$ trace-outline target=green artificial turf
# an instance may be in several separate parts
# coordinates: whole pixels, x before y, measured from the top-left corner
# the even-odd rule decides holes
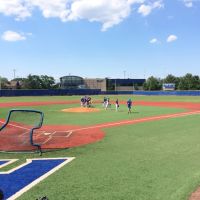
[[[200,102],[200,97],[198,96],[149,96],[131,95],[105,95],[109,97],[110,97],[111,100],[116,100],[117,97],[120,100],[126,100],[130,98],[131,98],[136,101],[161,101],[180,102]],[[76,100],[80,100],[81,96],[39,96],[37,97],[33,96],[29,97],[0,97],[0,103],[7,102],[26,102],[45,101],[61,101]],[[103,101],[103,99],[104,95],[94,95],[96,96],[91,96],[93,100],[99,100]]]
[[[61,200],[65,199],[74,200],[165,200],[187,200],[189,195],[200,183],[200,115],[194,115],[183,117],[163,120],[109,128],[104,129],[106,136],[102,141],[89,145],[58,151],[44,153],[42,157],[75,157],[77,158],[62,168],[34,187],[19,198],[21,200],[29,200],[38,198],[42,196],[47,196],[51,200]],[[98,113],[64,113],[59,110],[66,108],[79,106],[77,103],[72,105],[59,105],[35,106],[30,108],[41,110],[45,113],[45,120],[44,124],[62,124],[91,125],[122,120],[141,118],[145,117],[185,111],[183,109],[136,106],[131,115],[127,115],[127,109],[125,105],[120,105],[120,110],[117,114],[114,109],[104,111],[101,104],[95,105],[102,110]],[[39,157],[39,154],[18,154],[0,153],[0,158],[18,158],[20,161],[0,170],[4,171],[25,162],[25,159]],[[199,98],[188,97],[184,98],[170,97],[158,97],[157,101],[186,101],[197,102]],[[5,118],[10,108],[0,108],[0,118]],[[155,101],[155,97],[134,97],[140,100]],[[55,97],[55,99],[64,100],[78,99],[80,97]],[[30,98],[20,98],[16,100],[13,101],[34,101]],[[37,98],[37,101],[45,101],[51,97],[47,97]],[[120,96],[120,100],[126,100],[128,96]],[[6,101],[0,98],[0,102]],[[100,96],[95,99],[103,98]]]
[[[122,199],[131,200],[186,200],[191,192],[197,187],[200,182],[200,129],[199,125],[200,115],[189,116],[158,121],[105,129],[106,133],[106,137],[100,142],[81,147],[49,153],[44,153],[42,157],[52,157],[75,156],[76,159],[46,179],[19,198],[20,200],[35,199],[45,194],[51,199],[55,199],[86,200],[90,199],[101,200],[103,199],[108,200]],[[37,154],[0,154],[4,158],[14,158],[19,157],[22,161],[26,157],[37,157]]]
[[[80,105],[78,104],[68,104],[64,105],[53,105],[43,106],[21,107],[17,107],[21,109],[23,108],[27,109],[39,110],[43,112],[45,117],[44,118],[44,125],[83,125],[81,126],[88,125],[92,125],[124,120],[128,120],[146,117],[151,116],[161,115],[165,114],[176,113],[185,111],[184,109],[172,108],[141,106],[133,106],[131,115],[126,112],[128,111],[126,105],[120,105],[119,111],[117,113],[115,110],[115,105],[112,105],[112,106],[111,110],[110,108],[106,110],[103,108],[101,104],[95,104],[94,106],[95,108],[99,108],[100,110],[99,112],[87,113],[72,113],[62,112],[63,109],[75,107],[80,107]],[[8,113],[8,111],[12,108],[2,108],[0,109],[1,113],[0,118],[4,118],[5,119]],[[27,123],[28,124],[33,122],[28,120],[30,119],[28,118],[24,118],[23,121]],[[22,116],[18,119],[20,120],[24,117]]]

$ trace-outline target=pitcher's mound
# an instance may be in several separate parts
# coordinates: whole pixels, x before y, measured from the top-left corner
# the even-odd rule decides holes
[[[97,112],[100,110],[96,108],[79,107],[77,108],[72,108],[64,109],[61,111],[66,112],[73,112],[77,113],[90,112]]]

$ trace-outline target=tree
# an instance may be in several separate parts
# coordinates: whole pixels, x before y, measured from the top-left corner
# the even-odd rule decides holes
[[[174,83],[175,85],[175,89],[177,89],[180,81],[180,78],[178,77],[176,77],[171,74],[167,75],[167,77],[162,81],[165,83]]]
[[[200,90],[200,77],[196,75],[194,76],[193,77],[193,86],[194,90]]]
[[[52,77],[50,77],[46,75],[42,75],[40,76],[36,75],[32,75],[30,74],[24,81],[24,87],[28,89],[49,89],[54,88],[55,82],[54,78]]]
[[[16,82],[16,89],[25,89],[25,85],[24,85],[26,81],[26,78],[18,78],[20,77],[13,79],[12,78],[11,82],[14,81]]]
[[[1,80],[0,81],[1,86],[0,87],[2,89],[7,89],[7,86],[9,83],[8,79],[4,77],[0,77]]]
[[[192,74],[188,73],[186,75],[180,78],[180,83],[179,81],[178,89],[183,90],[199,90],[200,88],[200,81],[199,76],[193,76]]]
[[[41,79],[42,88],[45,89],[50,89],[54,87],[55,83],[55,81],[53,77],[45,75],[43,75],[39,78]]]
[[[162,80],[158,78],[156,78],[152,76],[148,78],[146,82],[145,82],[143,86],[144,88],[144,90],[161,90],[162,88]]]
[[[40,77],[37,75],[30,75],[32,74],[28,75],[28,76],[25,80],[24,87],[27,89],[42,89],[42,86]]]

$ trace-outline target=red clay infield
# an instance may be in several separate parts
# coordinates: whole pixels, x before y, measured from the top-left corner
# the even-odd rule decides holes
[[[95,142],[101,140],[104,136],[104,132],[100,129],[107,127],[120,126],[128,124],[142,123],[143,122],[159,120],[168,118],[186,116],[184,115],[198,114],[200,110],[200,103],[176,102],[156,102],[136,101],[133,105],[154,106],[167,107],[184,108],[188,110],[187,112],[167,115],[148,117],[140,119],[132,120],[125,120],[117,122],[110,123],[106,123],[88,127],[77,127],[69,125],[63,126],[44,126],[38,131],[34,132],[34,142],[40,144],[41,144],[42,149],[51,149],[66,148],[83,145]],[[29,134],[30,129],[27,129],[23,124],[16,126],[16,124],[11,124],[9,127],[0,134],[0,150],[10,151],[17,150],[29,150],[33,148],[33,147],[29,145]],[[0,107],[7,107],[30,106],[48,105],[61,104],[70,104],[79,103],[79,101],[76,100],[72,101],[59,101],[37,102],[25,102],[5,103],[1,103]],[[77,109],[80,112],[84,108],[73,108],[77,113]],[[86,112],[93,111],[90,107]],[[125,104],[127,102],[120,102],[121,104]],[[7,134],[2,134],[6,132],[4,131],[8,131]],[[1,119],[0,124],[3,123]]]
[[[83,113],[94,112],[98,112],[101,110],[97,108],[80,107],[76,107],[78,108],[71,108],[61,110],[64,112],[79,113]]]
[[[43,150],[60,149],[84,145],[95,142],[100,140],[104,137],[104,133],[101,129],[95,128],[91,130],[83,129],[82,131],[81,127],[75,126],[57,126],[43,126],[41,129],[34,131],[33,140],[35,144],[40,144]],[[20,125],[15,123],[10,123],[2,132],[0,135],[0,151],[27,151],[34,150],[37,149],[30,144],[30,128],[24,125]]]
[[[176,114],[158,116],[148,117],[140,119],[132,120],[125,120],[117,122],[110,123],[106,123],[88,127],[77,127],[69,125],[63,126],[44,126],[38,131],[34,132],[34,142],[40,144],[41,144],[42,149],[51,149],[66,148],[83,145],[95,142],[101,140],[104,136],[104,132],[100,129],[107,127],[120,126],[128,124],[142,123],[143,122],[159,120],[168,118],[186,116],[184,115],[198,114],[200,110],[200,103],[176,102],[153,102],[139,101],[135,101],[134,105],[150,106],[171,107],[180,108],[184,108],[188,110],[187,112]],[[31,130],[26,130],[26,127],[23,125],[10,124],[9,132],[7,127],[8,134],[0,134],[0,150],[10,151],[17,150],[29,150],[33,148],[33,147],[29,145],[29,136],[28,132]],[[32,106],[62,104],[69,104],[80,103],[76,100],[71,101],[59,101],[37,102],[25,102],[5,103],[1,103],[0,107],[11,107],[28,106]],[[82,108],[73,108],[77,113],[77,110],[82,112]],[[90,107],[87,112],[94,111]],[[125,104],[127,102],[120,102],[121,104]],[[0,124],[3,123],[1,119]]]
[[[43,126],[41,129],[34,131],[33,140],[35,144],[40,144],[42,149],[60,149],[73,147],[80,146],[99,141],[104,138],[104,133],[101,128],[107,128],[117,126],[121,126],[131,124],[141,123],[145,122],[158,120],[172,118],[188,116],[189,115],[200,114],[200,110],[196,111],[189,111],[181,113],[156,116],[141,118],[140,119],[126,120],[116,122],[100,124],[95,125],[91,126],[80,127],[80,126],[60,125],[56,126],[57,125]],[[24,151],[33,150],[36,148],[30,145],[30,129],[27,125],[19,124],[12,122],[5,128],[1,131],[0,138],[1,143],[0,144],[0,151]],[[0,123],[3,124],[3,120],[0,120]]]

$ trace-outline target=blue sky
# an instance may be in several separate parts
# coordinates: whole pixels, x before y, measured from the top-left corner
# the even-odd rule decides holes
[[[199,60],[200,50],[200,0],[195,0],[96,0],[0,0],[0,76],[6,77],[10,79],[14,77],[14,68],[16,77],[25,77],[29,74],[48,75],[58,78],[69,74],[92,78],[101,78],[105,77],[120,78],[126,77],[127,78],[147,78],[152,75],[158,77],[164,77],[168,74],[173,74],[177,76],[182,76],[189,72],[195,75],[200,75],[200,64]]]

